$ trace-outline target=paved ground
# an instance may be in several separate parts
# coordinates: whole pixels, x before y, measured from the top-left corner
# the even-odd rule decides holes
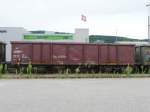
[[[0,112],[150,112],[150,79],[39,79],[37,80],[0,80]]]

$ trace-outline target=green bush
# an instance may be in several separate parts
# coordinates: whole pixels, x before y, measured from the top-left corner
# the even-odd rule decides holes
[[[124,72],[128,77],[132,72],[133,70],[131,66],[130,67],[129,63]]]
[[[80,67],[78,67],[75,69],[75,73],[79,74],[80,72]]]
[[[5,64],[4,69],[4,73],[8,73],[7,66],[7,64]]]
[[[141,66],[141,73],[144,74],[146,72],[144,70],[144,66]]]
[[[33,67],[33,70],[36,75],[38,72],[38,68],[37,67]]]
[[[3,74],[3,64],[0,64],[0,74]]]
[[[3,71],[3,64],[0,64],[0,79],[2,77]]]
[[[150,68],[148,68],[148,74],[150,74]]]
[[[27,67],[27,74],[31,75],[32,73],[32,65],[30,61]]]
[[[69,70],[68,67],[65,71],[65,74],[68,75],[69,74]]]

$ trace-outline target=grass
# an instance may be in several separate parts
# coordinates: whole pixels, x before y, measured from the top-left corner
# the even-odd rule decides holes
[[[27,67],[26,68],[22,68],[18,69],[16,67],[16,74],[9,74],[7,70],[7,65],[0,64],[0,78],[3,79],[30,79],[34,78],[32,79],[41,78],[61,78],[59,79],[68,78],[127,78],[146,77],[150,77],[150,74],[145,74],[146,72],[145,73],[144,68],[142,65],[141,68],[142,72],[137,72],[133,74],[133,67],[128,64],[128,66],[124,69],[125,70],[121,72],[123,73],[116,73],[118,72],[110,73],[94,73],[94,71],[90,71],[90,73],[86,72],[88,73],[81,73],[81,69],[79,65],[75,70],[75,71],[76,72],[71,74],[71,69],[67,68],[63,71],[64,70],[60,70],[59,73],[55,74],[39,74],[37,73],[38,69],[34,67],[33,68],[31,62],[29,62]],[[150,73],[150,68],[149,71]]]
[[[150,77],[150,74],[129,74],[131,75],[123,74],[66,74],[68,75],[64,74],[32,74],[31,76],[27,74],[2,74],[0,78],[3,79],[35,79],[46,78],[44,79],[49,78],[63,79],[74,78],[131,78],[146,77]]]
[[[0,78],[3,79],[31,79],[48,78],[55,78],[59,79],[74,78],[129,78],[146,77],[150,77],[150,74],[144,74],[145,72],[140,73],[142,74],[136,73],[138,74],[132,74],[133,69],[132,68],[129,64],[124,71],[123,72],[123,73],[94,73],[95,72],[87,73],[80,73],[80,67],[77,67],[75,71],[75,73],[71,74],[71,70],[68,68],[67,67],[63,73],[61,71],[57,74],[37,74],[37,72],[32,73],[33,69],[34,69],[36,68],[32,68],[32,64],[30,63],[29,63],[26,69],[26,73],[22,72],[22,70],[19,70],[19,72],[16,68],[16,74],[9,74],[7,71],[7,66],[3,66],[1,63],[0,68]],[[3,69],[4,67],[4,71],[3,73]],[[144,69],[141,70],[144,71]]]

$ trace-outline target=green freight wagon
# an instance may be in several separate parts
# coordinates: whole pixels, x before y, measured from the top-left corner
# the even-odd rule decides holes
[[[136,49],[136,58],[135,59],[137,64],[146,65],[150,65],[150,45],[140,45],[142,46],[137,46]]]

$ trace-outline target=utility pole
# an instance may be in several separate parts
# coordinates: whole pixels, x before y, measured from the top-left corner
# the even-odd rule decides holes
[[[116,43],[118,41],[117,37],[118,31],[118,29],[116,29]]]
[[[150,3],[145,6],[148,8],[148,41],[150,44]]]

